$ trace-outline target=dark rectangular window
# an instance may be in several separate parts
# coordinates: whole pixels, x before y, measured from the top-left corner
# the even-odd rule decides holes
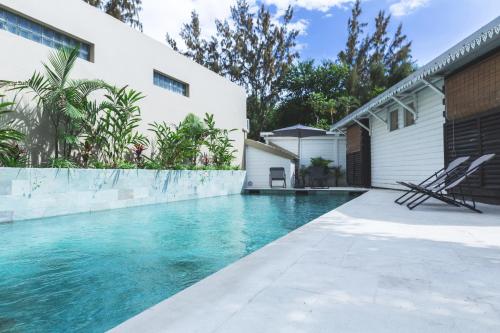
[[[49,47],[58,49],[63,48],[73,48],[79,45],[80,49],[79,57],[88,61],[91,61],[91,45],[77,40],[76,39],[61,33],[28,19],[0,7],[0,30],[5,30],[22,37],[45,45]]]
[[[154,71],[154,83],[155,85],[176,93],[180,94],[187,97],[189,96],[189,85],[156,71]]]
[[[399,127],[399,110],[394,110],[389,113],[389,122],[390,120],[389,127],[390,131],[393,131],[398,129]]]
[[[405,124],[404,122],[405,127],[411,126],[411,125],[415,124],[415,118],[413,114],[410,111],[406,110],[405,111]]]

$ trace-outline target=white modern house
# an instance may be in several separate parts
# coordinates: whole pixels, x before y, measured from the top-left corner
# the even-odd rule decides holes
[[[100,79],[117,86],[128,86],[143,93],[147,97],[141,101],[141,108],[143,121],[140,130],[147,134],[148,124],[154,122],[178,123],[190,112],[202,117],[207,113],[213,113],[218,127],[238,130],[231,134],[238,152],[238,162],[242,161],[244,138],[243,129],[246,129],[246,95],[244,89],[174,51],[167,46],[149,37],[80,0],[0,0],[0,43],[2,50],[0,54],[0,80],[26,80],[36,70],[40,70],[49,53],[58,47],[81,45],[80,58],[77,62],[73,73],[74,78],[89,79]],[[60,14],[63,7],[65,14]]]
[[[347,180],[350,185],[369,186],[384,188],[399,188],[396,181],[419,182],[458,156],[476,156],[487,153],[500,153],[500,17],[498,17],[372,100],[332,126],[332,130],[345,131],[347,138]],[[472,187],[489,201],[500,200],[500,160],[498,157],[483,169]]]

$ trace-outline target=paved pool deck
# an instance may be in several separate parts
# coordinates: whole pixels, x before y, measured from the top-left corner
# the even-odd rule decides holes
[[[476,332],[500,332],[500,206],[481,205],[484,215],[433,202],[412,211],[392,203],[400,192],[379,190],[372,190],[216,273],[115,328],[113,332],[218,332]]]

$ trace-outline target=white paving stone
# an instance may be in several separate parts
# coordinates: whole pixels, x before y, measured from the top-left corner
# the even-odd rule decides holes
[[[480,205],[485,214],[479,214],[433,202],[411,211],[392,202],[400,192],[373,190],[257,251],[144,312],[115,328],[113,332],[218,332],[490,332],[500,332],[500,206]]]

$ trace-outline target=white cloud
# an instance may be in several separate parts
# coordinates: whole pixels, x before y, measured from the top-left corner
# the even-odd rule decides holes
[[[430,0],[400,0],[396,3],[392,4],[389,8],[392,15],[398,17],[407,15],[415,11],[415,10],[428,4]]]
[[[205,36],[210,36],[214,34],[216,30],[214,22],[217,19],[223,20],[229,17],[230,13],[230,7],[236,0],[218,0],[214,1],[206,0],[143,0],[141,18],[144,28],[144,33],[162,42],[165,42],[165,34],[168,32],[171,36],[176,38],[183,24],[189,22],[191,13],[194,9],[199,14],[202,33]]]
[[[299,33],[299,35],[307,35],[307,29],[309,25],[309,21],[305,19],[300,19],[300,20],[293,22],[289,24],[289,29],[293,30],[297,30]]]
[[[278,13],[282,13],[290,6],[297,8],[303,8],[307,10],[314,10],[324,12],[330,11],[329,10],[334,7],[341,7],[346,4],[355,1],[353,0],[262,0],[262,2],[268,5],[273,5],[277,7]]]
[[[194,9],[199,14],[202,33],[204,37],[212,36],[216,31],[214,22],[216,19],[223,20],[229,18],[230,14],[230,6],[236,3],[236,0],[143,0],[141,19],[144,29],[144,33],[162,42],[165,42],[165,35],[167,32],[173,37],[177,39],[179,31],[184,23],[189,22],[191,13]],[[355,0],[249,0],[249,5],[254,6],[259,3],[263,3],[270,6],[275,6],[277,10],[277,17],[281,16],[289,5],[297,8],[301,8],[312,11],[328,12],[332,7],[341,7],[346,4],[353,2]],[[291,27],[298,30],[303,35],[307,34],[307,29],[309,25],[308,21],[304,19],[294,21]]]

